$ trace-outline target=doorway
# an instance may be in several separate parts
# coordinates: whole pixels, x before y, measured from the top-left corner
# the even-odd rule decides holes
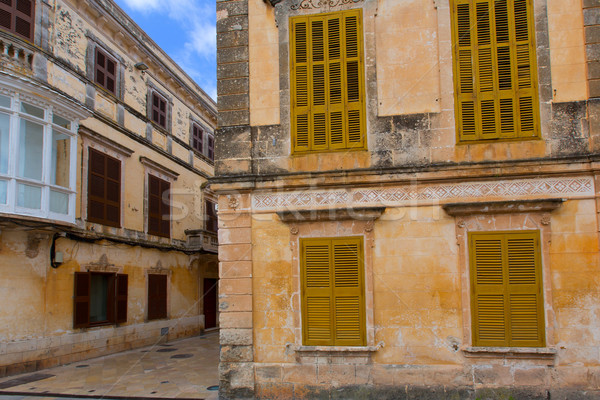
[[[210,278],[204,278],[204,292],[203,299],[204,307],[205,325],[205,329],[208,329],[217,327],[217,318],[218,296],[218,279]]]

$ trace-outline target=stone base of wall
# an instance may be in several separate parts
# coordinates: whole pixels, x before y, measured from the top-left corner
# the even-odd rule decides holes
[[[449,388],[431,385],[427,387],[405,386],[371,386],[365,385],[347,386],[336,388],[327,388],[303,385],[285,384],[265,384],[257,386],[255,398],[266,399],[304,399],[308,400],[327,399],[348,399],[359,400],[363,399],[394,400],[481,400],[569,400],[600,399],[600,391],[590,391],[574,389],[504,388],[485,388],[481,389],[465,388]]]
[[[26,340],[0,343],[0,377],[36,371],[42,369],[107,355],[137,348],[201,334],[203,330],[203,316],[190,317],[170,320],[161,320],[138,324],[115,327],[108,326],[85,329],[72,333],[66,333],[62,335]],[[167,335],[160,335],[163,328],[169,328]]]

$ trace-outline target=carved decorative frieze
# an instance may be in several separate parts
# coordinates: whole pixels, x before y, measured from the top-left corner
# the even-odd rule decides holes
[[[255,194],[252,199],[252,206],[254,211],[282,210],[323,209],[345,207],[364,207],[399,206],[417,204],[421,202],[438,202],[449,203],[459,201],[479,200],[497,201],[519,199],[558,197],[564,198],[584,196],[594,196],[594,182],[592,177],[577,177],[575,178],[552,178],[508,180],[446,184],[407,185],[391,188],[365,188],[305,191],[297,192],[276,192]]]
[[[311,9],[317,9],[327,7],[334,7],[342,5],[358,3],[365,0],[302,0],[290,6],[292,10]]]

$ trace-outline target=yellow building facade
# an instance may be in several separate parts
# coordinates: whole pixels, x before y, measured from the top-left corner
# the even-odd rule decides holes
[[[219,196],[219,251],[222,397],[295,398],[510,398],[572,398],[599,394],[598,290],[598,86],[597,19],[600,13],[596,2],[561,0],[226,0],[217,2],[219,115],[213,188]]]
[[[214,137],[217,104],[158,47],[113,1],[63,1],[19,0],[0,3],[0,244],[0,376],[25,372],[196,334],[217,325],[216,288],[217,277],[216,197],[207,188],[207,179],[213,175]]]

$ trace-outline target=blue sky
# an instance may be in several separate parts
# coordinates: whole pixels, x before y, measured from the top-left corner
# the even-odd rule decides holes
[[[211,96],[216,99],[216,0],[114,0],[167,54]]]

